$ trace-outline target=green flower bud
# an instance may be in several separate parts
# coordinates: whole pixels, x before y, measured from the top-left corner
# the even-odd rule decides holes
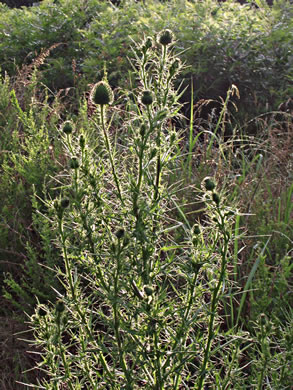
[[[94,87],[91,95],[92,97],[92,101],[97,105],[101,105],[112,104],[114,99],[113,91],[112,90],[108,83],[104,81],[99,81]]]
[[[195,224],[193,227],[193,232],[195,235],[199,235],[201,232],[200,228],[198,224]]]
[[[153,295],[154,291],[154,289],[152,287],[148,286],[144,286],[144,291],[147,296],[149,296]]]
[[[64,209],[68,207],[70,203],[69,199],[67,198],[63,198],[60,203],[60,206]]]
[[[38,312],[39,316],[43,317],[46,316],[47,313],[46,312],[41,306],[38,310]]]
[[[169,71],[171,77],[175,75],[181,64],[181,62],[179,58],[176,58],[171,65]]]
[[[140,128],[140,136],[143,138],[145,134],[146,130],[146,125],[144,124],[142,124]]]
[[[77,158],[78,157],[72,157],[69,163],[70,168],[73,169],[78,169],[79,167],[79,162]]]
[[[56,199],[53,204],[57,214],[58,218],[62,219],[63,218],[64,210],[61,206],[60,202]]]
[[[220,198],[218,194],[214,192],[212,195],[212,198],[216,205],[219,206],[220,200]]]
[[[137,47],[134,49],[136,54],[138,55],[136,56],[141,56],[143,54],[143,50],[144,48],[140,46],[141,47]]]
[[[65,310],[65,306],[63,301],[62,300],[58,300],[55,307],[57,313],[61,313]]]
[[[116,235],[117,238],[120,239],[124,236],[125,232],[125,230],[121,228],[121,229],[118,230],[115,235]]]
[[[73,126],[71,122],[70,121],[66,121],[63,126],[63,132],[68,135],[72,133],[73,129]]]
[[[79,139],[79,142],[81,149],[84,149],[85,145],[85,138],[83,134],[82,133]]]
[[[153,97],[151,91],[147,90],[144,90],[142,93],[141,99],[141,103],[147,106],[152,104],[153,102]]]
[[[167,29],[161,31],[158,36],[158,41],[161,45],[166,46],[170,44],[171,44],[174,39],[174,36],[171,30]]]
[[[210,177],[206,177],[203,181],[205,190],[208,191],[212,191],[214,190],[216,186],[214,182]]]
[[[153,43],[153,41],[151,37],[147,37],[145,41],[144,48],[145,52],[146,51],[152,47]]]

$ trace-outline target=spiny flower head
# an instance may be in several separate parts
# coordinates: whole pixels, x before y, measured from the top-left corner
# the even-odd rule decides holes
[[[215,192],[213,192],[212,196],[212,200],[214,201],[217,206],[219,206],[220,202],[220,198],[218,194]]]
[[[193,227],[193,232],[195,235],[199,235],[201,232],[200,228],[198,224],[195,224]]]
[[[172,43],[172,42],[174,39],[174,35],[171,30],[167,29],[163,30],[158,34],[158,41],[161,45],[166,46],[167,46]]]
[[[70,204],[70,200],[67,198],[63,198],[62,200],[61,198],[60,205],[63,209],[67,208]]]
[[[61,313],[65,310],[65,306],[62,300],[58,300],[55,307],[57,313]]]
[[[124,234],[125,234],[125,230],[122,228],[120,228],[115,234],[118,239],[121,240],[119,239],[123,238]]]
[[[73,126],[71,121],[66,121],[63,126],[63,132],[68,135],[72,133],[73,129]]]
[[[144,286],[144,291],[147,296],[152,296],[154,292],[154,291],[153,287],[149,286],[145,285],[147,286]]]
[[[175,59],[171,65],[169,69],[170,76],[173,77],[178,71],[181,65],[181,60],[179,58],[175,58]]]
[[[108,82],[104,81],[101,81],[96,84],[95,85],[92,91],[91,98],[93,102],[97,105],[101,105],[112,104],[114,99],[114,95],[112,90]]]
[[[145,42],[144,42],[142,50],[145,52],[152,47],[153,43],[153,42],[152,38],[148,36],[145,40]]]
[[[85,145],[85,138],[83,134],[81,134],[79,140],[79,142],[81,149],[84,149]]]
[[[77,157],[75,156],[74,156],[70,159],[69,164],[70,168],[73,169],[78,169],[79,167],[79,161]]]
[[[208,191],[212,191],[214,190],[216,186],[215,183],[211,177],[207,177],[203,179],[203,185],[205,190]]]
[[[144,90],[143,92],[142,90],[142,94],[140,99],[142,104],[146,105],[147,106],[152,104],[153,102],[153,97],[151,91],[148,90]]]

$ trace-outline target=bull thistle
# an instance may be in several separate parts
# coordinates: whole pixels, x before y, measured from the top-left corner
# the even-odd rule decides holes
[[[92,95],[91,98],[93,102],[97,105],[103,105],[112,104],[114,100],[114,97],[113,92],[110,86],[107,81],[101,81],[96,84],[95,85],[92,91]]]
[[[166,30],[162,30],[158,35],[158,41],[161,45],[166,46],[170,45],[173,41],[174,39],[174,35],[172,31],[168,29],[164,29]]]

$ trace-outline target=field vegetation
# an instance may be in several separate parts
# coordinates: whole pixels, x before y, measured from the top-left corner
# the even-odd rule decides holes
[[[0,303],[0,389],[72,389],[179,389],[291,389],[293,380],[292,359],[293,335],[292,297],[293,189],[293,12],[290,0],[276,0],[271,6],[262,0],[240,4],[232,1],[198,0],[143,1],[123,0],[118,4],[103,0],[45,0],[31,7],[11,8],[0,2],[0,283],[1,287]]]

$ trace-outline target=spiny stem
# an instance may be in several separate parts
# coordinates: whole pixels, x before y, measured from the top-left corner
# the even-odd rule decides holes
[[[76,311],[85,327],[86,332],[90,340],[94,341],[95,339],[90,328],[89,327],[85,315],[82,311],[76,297],[75,289],[72,276],[72,272],[69,259],[68,257],[66,241],[66,237],[63,226],[63,216],[59,219],[58,224],[59,228],[59,232],[61,239],[63,250],[63,255],[65,263],[65,272],[69,283],[69,287],[72,295],[72,300]],[[105,370],[110,378],[114,378],[113,377],[110,371],[107,363],[102,352],[100,350],[100,356],[101,362]]]
[[[120,246],[120,241],[119,243],[118,252],[116,258],[117,259],[116,268],[114,276],[114,295],[115,293],[113,305],[114,323],[114,330],[118,348],[119,360],[127,381],[128,388],[130,388],[132,382],[130,374],[125,361],[123,348],[121,340],[120,331],[120,324],[118,304],[119,288],[119,276],[121,272]]]
[[[112,154],[111,145],[109,141],[109,136],[108,138],[107,130],[105,125],[104,114],[104,105],[101,105],[101,118],[102,128],[106,144],[106,147],[108,152],[112,170],[113,175],[116,185],[118,193],[118,196],[122,204],[124,205],[124,201],[122,195],[121,188],[120,190],[120,185],[116,171]]]
[[[202,390],[204,384],[207,366],[210,353],[211,344],[214,337],[214,323],[216,312],[217,305],[219,301],[219,292],[223,282],[225,276],[227,261],[228,244],[229,240],[228,236],[223,225],[224,221],[223,222],[223,217],[219,210],[218,210],[221,220],[220,226],[223,230],[224,242],[224,247],[221,253],[221,269],[219,278],[216,286],[213,292],[208,330],[208,338],[204,353],[204,358],[200,372],[199,383],[195,390]]]

